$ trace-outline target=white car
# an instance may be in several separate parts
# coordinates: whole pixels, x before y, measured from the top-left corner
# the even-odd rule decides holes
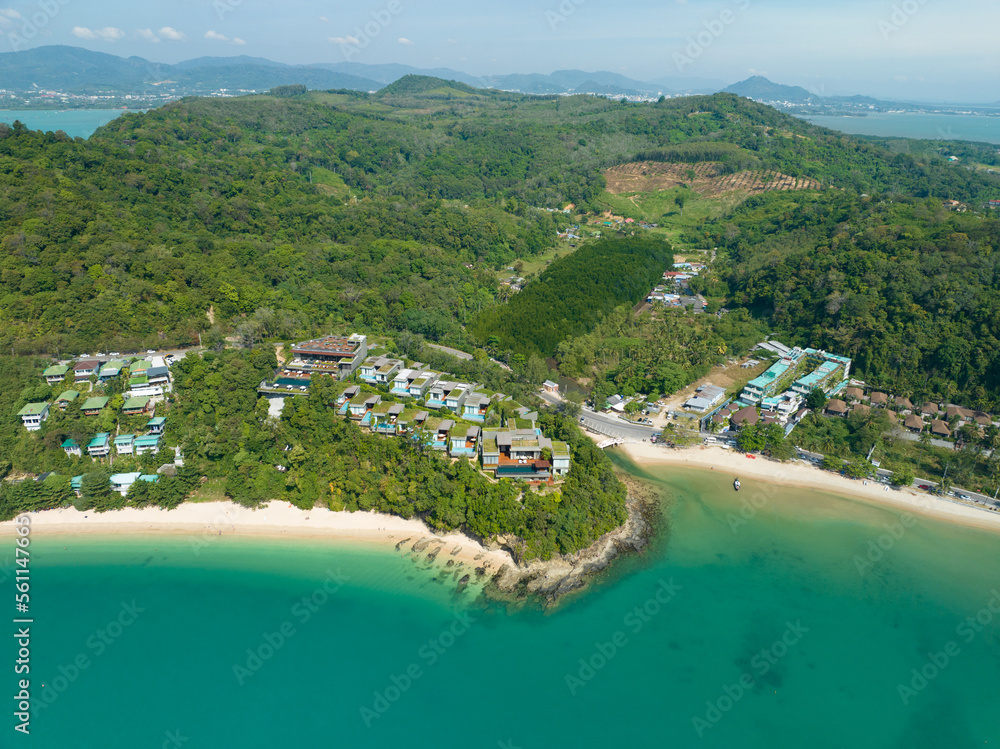
[[[149,354],[154,354],[157,352],[154,350],[147,350],[146,353]]]

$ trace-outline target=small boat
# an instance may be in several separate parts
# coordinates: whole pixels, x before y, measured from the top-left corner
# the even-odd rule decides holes
[[[734,491],[740,491],[741,486],[740,482],[738,478],[736,478],[733,483]]]

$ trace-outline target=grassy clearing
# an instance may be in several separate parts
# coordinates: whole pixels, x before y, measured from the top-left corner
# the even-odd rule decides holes
[[[311,168],[311,181],[315,185],[324,193],[338,198],[342,200],[347,200],[350,196],[350,191],[348,187],[340,176],[333,172],[321,167],[315,166]]]
[[[617,196],[605,191],[598,199],[599,203],[616,215],[659,224],[659,228],[650,231],[663,235],[680,249],[678,238],[683,232],[698,228],[707,221],[724,216],[745,199],[746,195],[733,195],[714,197],[705,197],[687,188],[675,188],[651,193],[624,193]],[[684,200],[683,210],[679,209],[676,201],[679,196]]]
[[[308,94],[308,99],[311,103],[330,106],[336,106],[350,103],[358,99],[349,95],[341,94],[337,94],[319,91],[310,91]]]
[[[229,501],[229,497],[225,493],[225,486],[226,480],[222,477],[211,479],[205,483],[200,485],[195,491],[185,502],[201,503]]]
[[[585,240],[572,240],[575,247],[571,247],[569,242],[561,239],[556,245],[550,248],[543,253],[527,259],[522,259],[511,263],[510,267],[519,267],[521,270],[509,271],[506,266],[498,272],[498,279],[504,281],[517,277],[529,278],[540,274],[553,260],[571,255],[583,246]]]

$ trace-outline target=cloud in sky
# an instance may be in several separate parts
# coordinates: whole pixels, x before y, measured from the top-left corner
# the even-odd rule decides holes
[[[361,41],[357,38],[351,35],[344,37],[330,37],[328,38],[330,42],[335,44],[342,45],[359,45]]]
[[[149,28],[143,29],[136,29],[136,35],[138,38],[151,43],[159,43],[160,41],[159,37]]]
[[[205,38],[208,39],[222,41],[228,41],[228,37],[224,35],[213,30],[210,30],[205,33]]]
[[[409,39],[401,36],[398,40],[398,44],[405,46],[414,46],[414,42]]]
[[[233,44],[242,46],[246,44],[245,40],[242,40],[244,39],[238,37],[234,37],[232,41]]]
[[[90,29],[85,27],[77,26],[72,29],[71,33],[80,39],[89,40],[115,41],[124,37],[125,33],[120,29],[113,27],[106,27],[99,29]]]
[[[0,28],[11,28],[14,24],[14,20],[18,20],[22,18],[21,14],[17,10],[4,8],[0,8]]]
[[[185,34],[172,27],[165,26],[159,30],[159,34],[160,38],[173,41],[182,41],[186,38]]]

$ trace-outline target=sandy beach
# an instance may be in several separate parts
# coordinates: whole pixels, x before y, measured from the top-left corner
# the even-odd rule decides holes
[[[737,451],[711,446],[702,446],[674,449],[652,444],[624,444],[616,448],[625,452],[636,465],[651,467],[674,465],[718,471],[736,477],[750,477],[771,483],[818,490],[856,499],[873,506],[886,506],[946,521],[993,531],[1000,531],[1000,513],[967,506],[957,502],[938,498],[913,489],[899,489],[874,482],[850,479],[799,461],[782,463],[759,456],[751,458]]]
[[[254,536],[274,538],[294,538],[372,544],[394,551],[397,544],[408,539],[407,548],[422,539],[435,542],[428,545],[428,551],[443,545],[441,556],[495,572],[505,564],[514,565],[511,557],[505,551],[489,550],[469,537],[459,534],[437,535],[421,521],[368,512],[334,512],[324,508],[315,508],[305,511],[286,503],[274,501],[259,509],[252,510],[230,502],[185,503],[170,511],[154,508],[129,508],[103,513],[81,512],[71,507],[31,513],[32,535],[37,538],[58,534],[75,535],[85,534],[106,535],[180,534],[208,539],[220,535]],[[0,534],[13,534],[14,522],[0,523]]]

